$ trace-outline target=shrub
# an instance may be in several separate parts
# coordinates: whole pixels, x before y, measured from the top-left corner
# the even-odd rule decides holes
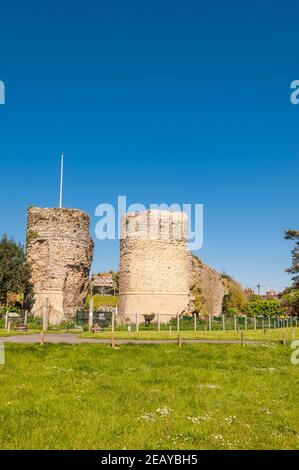
[[[244,307],[244,313],[250,316],[258,315],[273,316],[278,316],[283,314],[284,312],[282,308],[279,300],[274,299],[270,300],[261,299],[250,302]]]

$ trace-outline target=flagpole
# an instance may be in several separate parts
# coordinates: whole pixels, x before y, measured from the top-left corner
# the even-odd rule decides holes
[[[62,208],[62,201],[63,183],[63,179],[64,161],[64,155],[62,152],[61,157],[61,166],[60,183],[60,194],[59,207]]]

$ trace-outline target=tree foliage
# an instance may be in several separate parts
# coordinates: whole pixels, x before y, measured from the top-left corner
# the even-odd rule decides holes
[[[282,296],[282,304],[287,310],[290,315],[299,315],[299,289],[292,289],[287,293]]]
[[[227,274],[223,272],[222,277],[227,292],[223,299],[222,309],[224,313],[228,315],[237,314],[242,312],[247,302],[246,296],[240,284]]]
[[[246,304],[244,308],[244,313],[250,316],[259,315],[274,316],[278,316],[283,314],[284,312],[282,308],[279,300],[274,299],[270,300],[264,299],[258,299],[260,300],[255,300]]]
[[[294,282],[293,286],[295,287],[293,288],[299,288],[299,231],[295,230],[287,230],[284,236],[286,240],[291,240],[295,241],[295,245],[291,252],[292,256],[292,266],[285,270],[292,275],[292,279]]]
[[[3,235],[0,241],[0,304],[5,305],[7,301],[7,296],[8,292],[23,294],[24,303],[27,309],[32,305],[32,285],[30,281],[30,268],[26,260],[26,256],[22,245],[16,243],[13,239],[9,239],[7,235]]]

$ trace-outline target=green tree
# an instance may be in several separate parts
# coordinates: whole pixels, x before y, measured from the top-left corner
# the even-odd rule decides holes
[[[299,313],[299,289],[292,289],[287,293],[283,295],[282,296],[282,304],[287,310],[289,314],[294,315],[298,315]]]
[[[229,315],[241,313],[247,303],[247,299],[245,294],[240,284],[227,274],[222,272],[222,278],[226,289],[226,293],[223,299],[222,309],[225,314]]]
[[[295,230],[287,230],[285,233],[284,238],[287,240],[291,240],[295,241],[295,245],[291,252],[292,256],[292,264],[290,268],[286,269],[287,272],[293,275],[292,280],[294,281],[293,286],[295,288],[299,288],[299,231]]]
[[[264,299],[261,299],[250,302],[248,302],[244,308],[244,313],[245,313],[250,316],[259,315],[274,316],[278,316],[284,313],[283,309],[282,309],[280,301],[275,299],[268,300]]]
[[[8,292],[23,294],[24,303],[26,308],[31,308],[32,304],[32,285],[30,279],[30,268],[26,260],[26,256],[22,245],[16,243],[13,239],[9,239],[7,235],[3,235],[0,241],[0,302],[2,305],[6,305]]]

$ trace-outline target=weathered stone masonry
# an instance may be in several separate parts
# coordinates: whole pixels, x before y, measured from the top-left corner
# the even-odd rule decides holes
[[[76,209],[40,208],[34,207],[27,210],[27,258],[32,270],[32,279],[34,286],[35,302],[33,310],[37,316],[41,316],[41,311],[46,297],[48,297],[50,307],[49,316],[49,323],[56,324],[72,318],[78,308],[82,308],[88,291],[89,274],[93,253],[93,242],[90,236],[89,227],[89,217],[85,212]]]
[[[126,238],[120,240],[120,276],[119,299],[119,313],[125,316],[133,315],[137,313],[140,315],[140,321],[144,321],[143,314],[159,313],[164,315],[161,321],[167,321],[177,314],[181,314],[188,304],[191,278],[191,268],[189,252],[187,246],[187,217],[185,213],[154,210],[138,213],[128,213],[124,218],[122,223],[123,229],[126,233]]]

